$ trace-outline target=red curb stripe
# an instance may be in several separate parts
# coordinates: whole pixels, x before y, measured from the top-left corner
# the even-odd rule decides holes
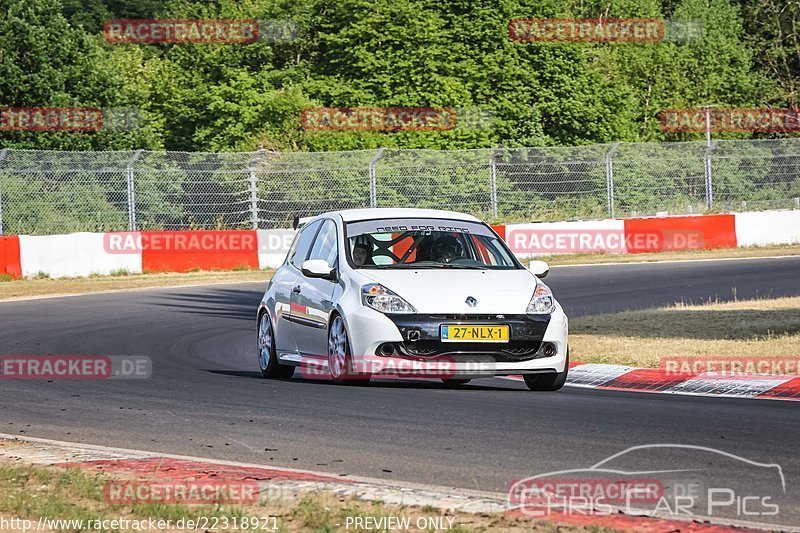
[[[664,369],[633,368],[628,372],[601,384],[580,385],[584,388],[651,393],[671,393],[680,394],[685,391],[675,391],[674,387],[703,375],[668,375]],[[715,393],[698,394],[709,397],[730,397],[764,399],[773,399],[789,401],[800,401],[800,378],[794,378],[769,390],[749,395],[740,394],[731,396]],[[582,362],[574,362],[569,364],[571,369],[586,364]],[[751,378],[747,376],[741,376],[737,378],[728,378],[745,380]],[[713,382],[713,378],[709,378],[703,383],[704,387],[709,382]],[[521,376],[507,376],[516,379],[521,379]],[[571,384],[568,377],[567,385]],[[780,378],[786,376],[774,376]]]
[[[618,389],[625,390],[629,389],[653,392],[663,391],[677,384],[687,381],[690,377],[678,375],[667,375],[663,369],[635,369],[612,380],[604,384],[597,387],[604,389]]]
[[[509,375],[505,376],[502,376],[510,379],[519,380],[523,380],[523,377],[520,375]],[[569,368],[571,369],[577,366],[579,366],[584,364],[586,363],[575,361],[569,363]]]
[[[353,483],[352,481],[336,477],[283,470],[275,468],[244,467],[206,462],[175,459],[155,456],[141,459],[98,460],[61,463],[57,466],[78,468],[95,471],[100,470],[110,473],[160,479],[167,479],[171,481],[193,481],[212,480],[216,482],[231,482],[247,480],[264,481],[295,481]]]
[[[759,398],[772,398],[790,400],[800,400],[800,378],[795,378],[756,396]]]

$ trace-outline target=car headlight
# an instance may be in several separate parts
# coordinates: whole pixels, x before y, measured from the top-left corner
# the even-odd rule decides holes
[[[389,289],[380,284],[369,284],[362,287],[362,303],[365,305],[383,313],[396,314],[403,314],[416,313],[416,309],[402,298]]]
[[[528,314],[545,314],[553,312],[555,309],[555,300],[550,289],[546,285],[539,283],[536,287],[533,295],[528,305],[526,312]]]

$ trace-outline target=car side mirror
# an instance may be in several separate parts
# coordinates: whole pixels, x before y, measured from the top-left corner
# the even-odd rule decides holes
[[[535,260],[529,262],[528,266],[528,270],[539,278],[545,278],[549,272],[549,267],[548,263],[544,261]]]
[[[326,261],[321,259],[310,259],[302,263],[301,270],[306,277],[313,278],[318,278],[330,280],[336,280],[336,269],[330,267]]]

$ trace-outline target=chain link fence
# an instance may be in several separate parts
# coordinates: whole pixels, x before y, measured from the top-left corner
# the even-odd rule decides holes
[[[291,227],[293,218],[343,208],[396,206],[439,208],[468,212],[492,221],[541,221],[650,215],[662,212],[675,214],[786,208],[800,209],[800,139],[782,139],[675,143],[622,143],[573,147],[507,148],[449,151],[384,149],[341,152],[301,152],[199,153],[132,151],[98,152],[70,152],[0,149],[0,234],[51,234],[85,231]]]

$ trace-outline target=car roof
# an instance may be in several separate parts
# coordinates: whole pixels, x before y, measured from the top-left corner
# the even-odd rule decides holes
[[[409,208],[364,208],[362,209],[351,209],[328,212],[318,216],[340,215],[345,222],[365,220],[400,218],[428,218],[449,219],[476,222],[481,222],[478,218],[467,214],[451,211],[431,209]]]

